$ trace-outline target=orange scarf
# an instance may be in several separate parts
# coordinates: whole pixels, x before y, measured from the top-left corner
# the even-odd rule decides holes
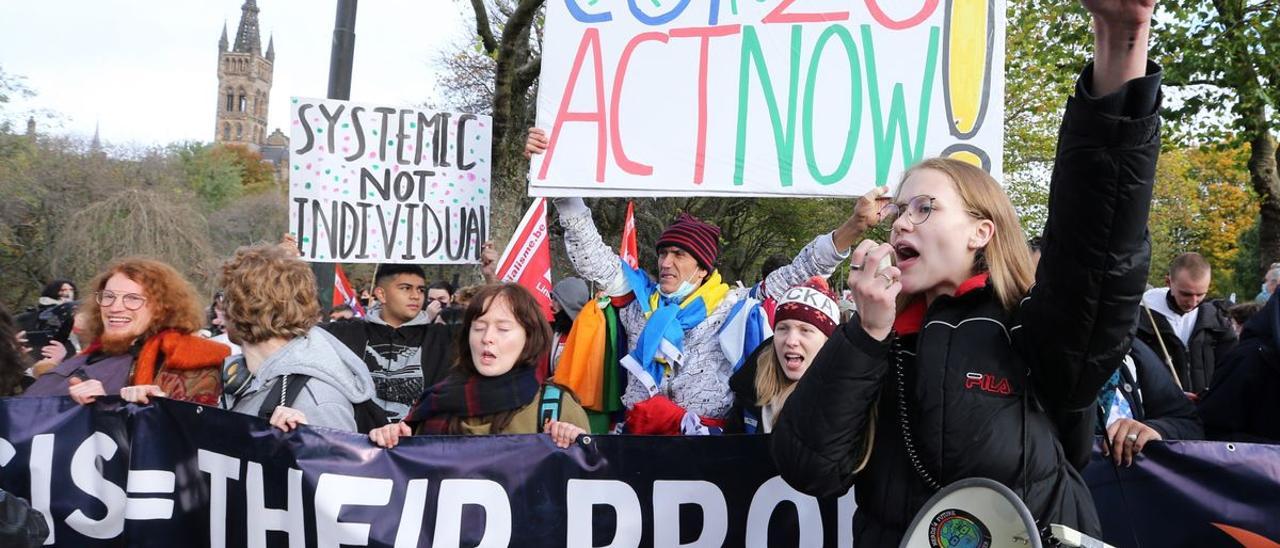
[[[170,329],[162,331],[151,337],[145,342],[135,362],[133,374],[130,384],[135,385],[154,384],[156,375],[160,367],[171,370],[192,370],[213,367],[220,367],[224,359],[230,354],[230,350],[226,345]],[[163,355],[163,363],[160,362]]]

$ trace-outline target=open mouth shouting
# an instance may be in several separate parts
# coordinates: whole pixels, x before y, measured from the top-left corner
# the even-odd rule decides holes
[[[899,242],[894,245],[894,255],[896,260],[896,264],[899,269],[905,271],[918,260],[920,254],[912,244],[905,242]]]
[[[805,363],[805,355],[797,352],[786,352],[783,356],[785,361],[784,366],[790,370],[797,371],[801,370]]]

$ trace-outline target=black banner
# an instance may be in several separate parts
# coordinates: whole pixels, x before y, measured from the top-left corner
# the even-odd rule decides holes
[[[680,437],[590,436],[569,449],[558,449],[544,436],[413,437],[389,451],[371,445],[365,436],[317,428],[283,433],[257,419],[212,408],[162,399],[150,406],[125,405],[113,397],[84,408],[65,398],[0,398],[0,488],[26,498],[50,520],[57,546],[385,546],[390,547],[443,546],[851,546],[852,493],[837,500],[818,500],[792,490],[776,475],[764,436]],[[1241,530],[1272,539],[1280,538],[1280,503],[1280,447],[1187,442],[1152,445],[1134,467],[1118,471],[1099,460],[1087,472],[1111,543],[1128,547],[1136,536],[1146,545],[1228,545]]]

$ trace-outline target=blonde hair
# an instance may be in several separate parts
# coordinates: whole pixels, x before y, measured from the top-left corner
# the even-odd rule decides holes
[[[84,319],[82,340],[96,340],[100,338],[104,329],[100,308],[96,300],[96,293],[103,291],[110,278],[117,274],[121,274],[141,286],[152,315],[150,324],[140,338],[147,339],[166,329],[173,329],[186,334],[194,333],[204,325],[204,315],[196,290],[177,270],[165,263],[148,258],[130,257],[114,261],[90,283],[90,289],[95,292],[95,297],[82,301],[81,312]]]
[[[1021,227],[1012,205],[1002,188],[986,171],[969,163],[947,158],[932,158],[915,165],[902,175],[903,183],[912,174],[923,169],[934,170],[947,176],[962,199],[966,210],[975,218],[992,221],[994,228],[991,240],[976,253],[972,274],[988,272],[997,298],[1006,311],[1012,311],[1028,293],[1034,281],[1034,269]]]
[[[314,275],[308,265],[277,245],[260,244],[240,248],[223,264],[220,283],[225,295],[224,306],[226,323],[229,330],[242,343],[254,344],[275,338],[292,339],[304,335],[317,323],[320,311]]]
[[[794,390],[797,382],[787,378],[777,357],[777,351],[771,343],[767,351],[761,353],[758,359],[755,380],[757,398],[756,405],[763,407],[776,399],[776,408],[781,409],[787,399]]]

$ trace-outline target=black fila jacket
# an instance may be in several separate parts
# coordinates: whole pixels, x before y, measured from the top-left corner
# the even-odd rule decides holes
[[[1091,99],[1080,83],[1064,114],[1051,188],[1044,249],[1034,288],[1012,313],[1004,311],[989,284],[956,297],[939,296],[925,312],[919,333],[876,342],[862,330],[856,318],[836,329],[787,400],[771,438],[772,455],[782,475],[795,489],[817,496],[841,495],[853,484],[858,507],[853,524],[856,546],[897,546],[912,518],[938,488],[967,477],[995,478],[1021,496],[1042,527],[1055,522],[1100,537],[1100,524],[1089,492],[1078,471],[1089,461],[1099,391],[1127,354],[1151,255],[1146,228],[1159,143],[1158,68],[1151,64],[1147,77],[1132,81],[1114,95]],[[865,457],[870,424],[873,436],[866,468],[854,473]],[[1091,79],[1091,67],[1081,77],[1082,83]]]

